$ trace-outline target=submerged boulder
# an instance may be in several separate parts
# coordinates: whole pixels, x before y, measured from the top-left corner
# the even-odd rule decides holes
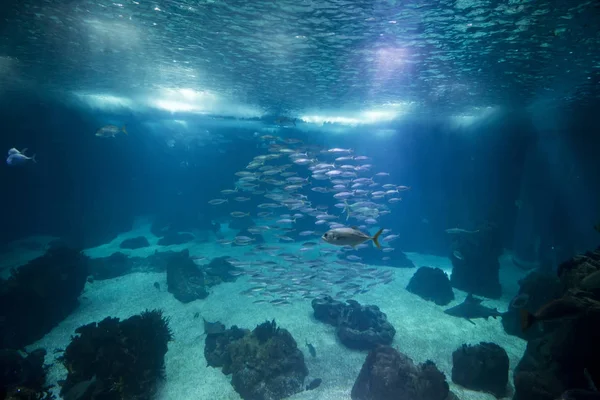
[[[159,240],[157,244],[160,246],[164,246],[179,245],[187,243],[194,240],[194,235],[189,233],[185,233],[171,232],[166,235]]]
[[[464,344],[452,354],[453,363],[452,374],[452,381],[468,389],[492,393],[497,397],[505,397],[507,388],[509,369],[509,359],[505,350],[501,347],[494,343],[481,342],[477,345],[471,346]]]
[[[88,273],[88,258],[78,250],[65,247],[51,247],[46,254],[11,272],[9,280],[0,280],[0,314],[3,318],[0,334],[0,348],[9,348],[18,349],[38,340],[74,311],[78,305],[78,298],[82,292],[85,285]]]
[[[143,236],[139,236],[139,237],[132,238],[122,241],[119,247],[123,249],[136,249],[150,246],[150,244],[147,239],[147,238]]]
[[[174,295],[180,302],[187,303],[199,299],[207,298],[208,294],[205,283],[204,274],[189,257],[189,253],[186,249],[176,257],[172,257],[167,266],[167,279],[168,291]]]
[[[202,268],[204,271],[207,285],[212,286],[224,282],[234,282],[237,278],[243,271],[242,269],[236,267],[227,260],[231,257],[223,256],[225,257],[219,257],[212,259],[210,263]]]
[[[243,399],[252,400],[277,400],[285,398],[304,390],[304,381],[308,373],[304,360],[303,353],[298,349],[296,341],[287,330],[277,327],[276,322],[272,321],[258,325],[252,332],[234,327],[224,331],[219,330],[215,333],[208,333],[206,338],[205,355],[209,366],[222,367],[223,374],[232,374],[231,384]]]
[[[327,296],[323,298],[313,299],[312,304],[315,318],[331,325],[336,326],[336,333],[341,342],[346,346],[353,349],[366,350],[374,348],[378,345],[388,345],[392,343],[394,336],[396,332],[394,327],[388,322],[386,314],[380,311],[378,307],[374,305],[363,306],[353,300],[348,300],[347,304],[334,300],[331,297]]]
[[[450,280],[445,272],[438,268],[425,267],[421,267],[414,274],[406,288],[411,293],[415,294],[428,301],[432,301],[438,305],[446,305],[455,299]]]
[[[62,361],[68,372],[67,378],[62,386],[61,395],[66,399],[68,393],[85,391],[86,396],[80,395],[72,398],[88,398],[112,400],[131,399],[150,399],[154,393],[158,382],[164,375],[164,357],[168,349],[167,344],[172,338],[168,325],[168,320],[164,318],[161,311],[156,310],[144,312],[122,321],[116,318],[107,318],[97,323],[88,324],[75,329],[77,334],[66,348]]]
[[[353,386],[350,397],[354,400],[444,400],[452,397],[444,375],[433,362],[429,361],[417,366],[409,357],[388,346],[380,346],[370,351]]]

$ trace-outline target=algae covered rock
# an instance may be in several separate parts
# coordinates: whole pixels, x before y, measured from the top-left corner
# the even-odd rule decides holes
[[[455,299],[450,280],[445,272],[438,268],[426,267],[422,267],[418,269],[409,282],[406,289],[410,292],[419,296],[427,301],[431,301],[439,305],[446,305]]]
[[[164,318],[161,311],[155,310],[145,312],[122,321],[116,318],[107,318],[99,322],[82,326],[75,330],[77,334],[66,348],[62,361],[69,373],[61,389],[61,397],[75,389],[85,390],[89,397],[108,400],[135,399],[151,399],[157,383],[164,373],[164,357],[168,349],[167,344],[172,338],[168,325],[168,320]]]
[[[13,271],[11,277],[7,280],[0,280],[0,314],[3,318],[0,334],[0,348],[11,348],[18,349],[39,339],[75,310],[78,305],[78,298],[86,283],[89,259],[78,250],[65,247],[51,247],[46,254]]]
[[[346,346],[353,349],[366,350],[374,348],[378,345],[388,345],[392,343],[394,336],[396,332],[394,327],[388,322],[386,314],[380,311],[378,307],[374,305],[363,306],[353,300],[348,300],[347,304],[334,300],[329,295],[322,298],[313,299],[312,304],[315,318],[323,322],[336,326],[336,333],[341,342]]]
[[[304,360],[303,353],[298,349],[296,341],[288,331],[277,326],[274,320],[258,325],[252,332],[234,327],[222,332],[208,333],[206,338],[205,355],[209,366],[222,367],[223,374],[232,374],[232,385],[242,398],[248,400],[276,400],[285,398],[304,390],[304,381],[308,373]]]
[[[199,270],[195,263],[190,259],[188,251],[186,250],[171,258],[167,265],[167,279],[168,291],[174,295],[176,299],[184,303],[187,303],[198,299],[202,299],[208,296],[203,272]]]
[[[448,384],[443,373],[439,371],[433,362],[429,361],[416,366],[410,358],[389,346],[380,346],[370,351],[353,386],[350,397],[354,400],[444,400],[452,397]]]
[[[508,381],[509,367],[509,359],[505,350],[501,347],[494,343],[481,342],[480,344],[473,346],[464,344],[452,354],[453,363],[452,374],[452,382],[473,390],[493,393],[496,397],[503,397],[506,393]]]

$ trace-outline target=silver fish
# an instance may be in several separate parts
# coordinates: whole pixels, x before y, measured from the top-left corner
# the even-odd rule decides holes
[[[338,246],[348,246],[355,247],[372,239],[377,248],[381,249],[378,239],[384,229],[381,229],[372,237],[355,228],[343,227],[345,228],[338,228],[332,229],[325,233],[321,238],[326,242]]]

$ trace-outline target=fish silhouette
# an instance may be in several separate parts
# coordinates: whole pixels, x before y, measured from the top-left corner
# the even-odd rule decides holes
[[[471,319],[481,318],[485,318],[486,320],[490,317],[496,318],[503,315],[495,308],[491,308],[481,305],[483,299],[476,298],[470,294],[469,294],[463,303],[445,310],[444,313],[453,316],[465,319],[474,324],[475,324]]]

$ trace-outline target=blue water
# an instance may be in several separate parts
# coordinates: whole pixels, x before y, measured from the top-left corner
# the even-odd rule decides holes
[[[310,298],[328,294],[370,302],[382,301],[397,324],[401,319],[386,288],[402,289],[412,274],[397,268],[404,252],[417,268],[432,263],[451,274],[454,243],[448,229],[475,231],[493,225],[495,245],[502,249],[500,277],[503,291],[493,305],[506,308],[527,268],[536,266],[553,273],[561,262],[597,246],[600,217],[599,142],[596,119],[600,104],[599,10],[597,2],[541,1],[288,1],[66,1],[9,1],[0,17],[0,151],[16,148],[37,159],[17,166],[4,163],[0,170],[2,187],[0,249],[2,275],[44,253],[45,244],[26,250],[15,243],[58,240],[98,258],[119,251],[118,243],[141,232],[158,252],[172,249],[154,244],[161,235],[191,232],[196,240],[173,249],[188,249],[196,259],[231,255],[246,271],[247,284],[236,282],[235,293],[251,290],[247,300],[231,300],[237,306],[247,301],[253,317],[224,320],[227,315],[214,310],[216,299],[228,300],[220,291],[196,303],[202,312],[231,324],[254,324],[273,317],[271,307],[262,312],[251,289],[259,274],[274,280],[287,280],[287,268],[297,268],[287,289],[294,295],[275,305],[310,308]],[[372,269],[343,288],[329,286],[340,277],[335,270],[313,285],[309,279],[312,263],[319,259]],[[355,250],[324,242],[322,234],[341,227],[354,227],[366,237]],[[99,312],[73,314],[68,327],[118,313],[118,301]],[[489,334],[511,347],[499,324],[489,332],[477,331],[472,338],[483,339]],[[105,125],[127,126],[114,137],[98,137],[95,133]],[[343,376],[326,398],[333,398],[352,385],[351,378]],[[381,244],[393,250],[374,252],[372,238],[382,228]],[[275,260],[281,269],[264,274],[264,260]],[[517,362],[524,342],[515,342],[509,357]],[[160,298],[157,305],[177,313],[177,304]],[[306,326],[290,320],[289,324],[300,337]],[[102,297],[107,294],[92,283],[88,289]],[[414,347],[411,356],[436,353]],[[362,356],[354,355],[353,368],[360,367]],[[169,386],[161,397],[176,398]],[[460,326],[458,335],[467,335],[470,327]],[[448,361],[436,360],[448,374]],[[50,336],[45,341],[67,346]],[[464,398],[480,398],[465,391]],[[56,327],[67,337],[67,327]],[[323,341],[320,348],[336,344]]]

